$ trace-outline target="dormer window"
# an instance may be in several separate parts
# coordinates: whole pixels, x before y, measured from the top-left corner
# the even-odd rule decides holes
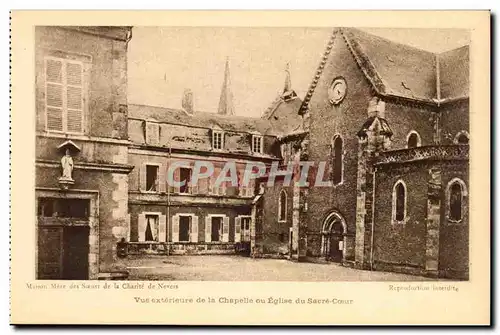
[[[252,135],[252,152],[257,153],[262,153],[262,147],[263,149],[262,142],[262,136],[254,135]]]
[[[224,147],[224,133],[221,131],[213,131],[212,141],[212,145],[213,149],[218,150],[222,150]]]

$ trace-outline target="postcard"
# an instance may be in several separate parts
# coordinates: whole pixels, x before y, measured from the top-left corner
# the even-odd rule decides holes
[[[222,325],[404,325],[409,324],[490,325],[490,119],[490,13],[486,11],[136,11],[12,11],[11,16],[11,186],[11,324]]]

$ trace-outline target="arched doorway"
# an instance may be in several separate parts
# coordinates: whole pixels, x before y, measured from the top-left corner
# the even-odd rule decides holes
[[[336,262],[342,262],[344,257],[345,249],[345,236],[347,232],[347,229],[345,221],[341,215],[336,212],[331,212],[326,218],[323,224],[321,233],[322,237],[322,255],[326,260]]]

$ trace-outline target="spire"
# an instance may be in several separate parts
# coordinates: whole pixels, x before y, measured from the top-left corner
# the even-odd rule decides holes
[[[227,115],[234,115],[234,107],[232,99],[232,93],[230,89],[230,84],[229,61],[229,57],[226,60],[224,77],[219,104],[218,110],[218,114]]]
[[[291,91],[291,85],[290,68],[290,64],[288,63],[286,64],[285,73],[285,80],[284,89],[284,93],[290,91]]]
[[[296,92],[292,89],[291,81],[290,68],[290,64],[288,63],[286,64],[285,73],[285,79],[284,88],[282,96],[283,101],[288,101],[292,100],[297,97],[297,96]]]

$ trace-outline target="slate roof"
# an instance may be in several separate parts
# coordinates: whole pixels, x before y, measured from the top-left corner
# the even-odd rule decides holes
[[[439,54],[437,58],[439,62],[440,92],[440,99],[450,99],[469,96],[469,47],[467,46],[462,47]]]
[[[301,111],[306,108],[321,76],[334,42],[339,42],[335,38],[340,34],[359,66],[377,94],[383,96],[396,97],[430,104],[438,105],[447,99],[468,98],[469,75],[468,56],[469,47],[466,46],[443,53],[437,54],[385,39],[354,28],[335,28],[328,43],[309,89],[305,96]]]
[[[180,109],[176,109],[161,107],[144,105],[130,104],[128,110],[129,117],[144,120],[152,119],[158,121],[156,122],[211,129],[216,128],[220,128],[226,131],[230,131],[252,133],[259,133],[263,135],[274,135],[275,131],[269,121],[259,118],[246,117],[230,115],[223,115],[196,111],[192,115]]]
[[[296,131],[302,128],[302,118],[298,112],[302,104],[302,100],[300,98],[296,97],[290,100],[285,101],[282,96],[278,96],[271,104],[269,108],[264,113],[262,117],[270,122],[273,129],[273,134],[277,136],[281,136],[291,132]]]

